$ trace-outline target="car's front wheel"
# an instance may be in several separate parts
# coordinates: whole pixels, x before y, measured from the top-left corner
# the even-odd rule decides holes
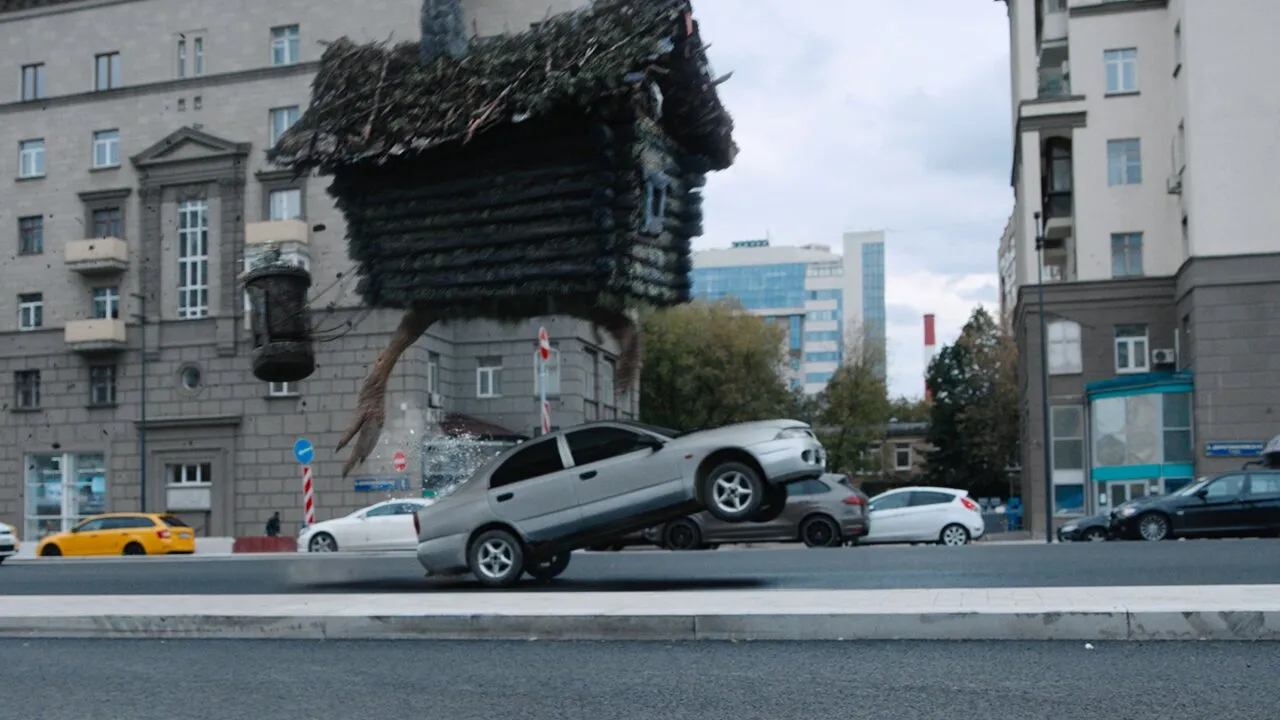
[[[468,550],[468,566],[471,571],[483,585],[491,587],[510,587],[517,583],[525,570],[524,550],[520,541],[508,531],[500,529],[494,529],[482,533],[473,540]]]
[[[1168,518],[1162,514],[1153,512],[1142,516],[1138,521],[1138,528],[1141,538],[1148,541],[1161,541],[1169,538],[1170,526]]]
[[[1107,540],[1106,532],[1101,528],[1094,527],[1086,530],[1082,533],[1082,540],[1089,542],[1101,542]]]
[[[765,502],[759,511],[750,518],[751,522],[760,523],[771,522],[779,518],[786,509],[787,499],[787,492],[784,486],[770,485],[766,486]]]
[[[767,484],[756,470],[745,464],[737,462],[726,462],[717,466],[704,478],[702,490],[703,501],[711,515],[722,521],[734,523],[747,521],[760,511],[766,500]]]
[[[326,552],[337,552],[338,546],[335,538],[331,534],[324,532],[319,532],[308,541],[308,550],[313,553]]]
[[[561,575],[567,568],[570,562],[571,554],[567,552],[552,556],[541,561],[530,565],[525,571],[533,578],[540,581],[549,581]]]

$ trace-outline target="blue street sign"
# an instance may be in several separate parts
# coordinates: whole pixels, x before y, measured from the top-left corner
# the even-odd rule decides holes
[[[295,443],[293,447],[294,453],[296,458],[300,464],[307,465],[311,463],[314,458],[314,448],[310,441],[305,438],[299,438]]]
[[[1246,442],[1206,442],[1205,447],[1205,455],[1209,457],[1254,457],[1259,456],[1265,446],[1264,442],[1244,441]]]
[[[400,476],[388,476],[384,477],[359,477],[354,479],[354,491],[359,492],[388,492],[408,490],[409,484],[408,478]]]

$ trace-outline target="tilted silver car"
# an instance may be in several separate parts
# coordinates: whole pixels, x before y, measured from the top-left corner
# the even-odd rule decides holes
[[[444,575],[472,572],[485,586],[513,586],[526,572],[539,581],[554,578],[567,568],[572,550],[613,542],[633,532],[703,510],[726,522],[765,521],[781,515],[787,501],[786,484],[818,477],[824,472],[826,452],[806,423],[780,418],[684,433],[627,421],[600,421],[563,429],[516,446],[493,459],[435,503],[415,514],[419,560],[429,573]]]

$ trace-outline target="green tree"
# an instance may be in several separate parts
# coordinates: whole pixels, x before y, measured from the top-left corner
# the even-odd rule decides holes
[[[1017,365],[1017,350],[1012,338],[1002,332],[984,308],[977,307],[956,342],[944,348],[929,366],[927,384],[933,398],[928,440],[934,449],[928,455],[925,472],[927,481],[945,486],[970,489],[976,494],[1004,494],[1008,488],[1007,470],[1017,455],[1019,433]]]
[[[787,361],[786,330],[749,313],[734,301],[696,302],[649,313],[640,319],[644,346],[644,360],[640,388],[640,415],[645,422],[681,430],[718,426],[734,422],[794,416],[797,402],[782,373]]]
[[[847,333],[843,361],[818,399],[817,424],[820,428],[821,439],[829,455],[829,467],[834,471],[847,473],[876,472],[881,469],[880,454],[869,451],[881,442],[890,411],[886,380],[881,373],[886,350],[855,327]]]
[[[931,403],[923,398],[909,398],[904,396],[896,399],[890,403],[889,418],[900,422],[929,422],[932,411]]]

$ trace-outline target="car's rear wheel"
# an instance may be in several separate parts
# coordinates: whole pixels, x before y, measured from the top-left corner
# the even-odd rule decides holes
[[[56,545],[51,544],[44,547],[41,552],[41,556],[61,556],[62,554],[60,548]]]
[[[1143,539],[1149,541],[1161,541],[1167,539],[1170,531],[1169,519],[1161,513],[1149,513],[1139,518],[1138,523],[1139,536]]]
[[[335,538],[330,534],[326,532],[319,532],[308,541],[308,550],[311,552],[338,552],[338,545]]]
[[[842,543],[843,539],[839,528],[833,519],[824,515],[819,515],[805,519],[800,528],[800,537],[806,546],[812,548],[839,547]]]
[[[471,571],[483,585],[490,587],[510,587],[517,583],[525,570],[524,550],[520,541],[508,531],[500,529],[494,529],[482,533],[473,540],[468,550],[468,566]]]
[[[681,519],[669,523],[664,530],[663,537],[663,548],[670,550],[694,550],[699,549],[702,543],[702,533],[695,523],[687,519]]]
[[[127,556],[136,555],[145,555],[146,552],[142,545],[136,542],[129,542],[123,549],[123,554]]]
[[[756,470],[741,462],[726,462],[715,467],[703,480],[702,499],[708,510],[713,516],[722,521],[735,523],[749,520],[760,511],[766,500],[767,484]]]
[[[961,546],[970,543],[970,533],[966,528],[958,524],[949,524],[942,529],[939,536],[939,544],[947,546]]]
[[[1096,528],[1089,528],[1082,533],[1082,539],[1089,542],[1099,542],[1107,540],[1106,532],[1103,529],[1094,527]]]
[[[529,565],[525,570],[529,575],[538,581],[549,581],[561,575],[569,566],[571,554],[567,552],[558,554]]]

